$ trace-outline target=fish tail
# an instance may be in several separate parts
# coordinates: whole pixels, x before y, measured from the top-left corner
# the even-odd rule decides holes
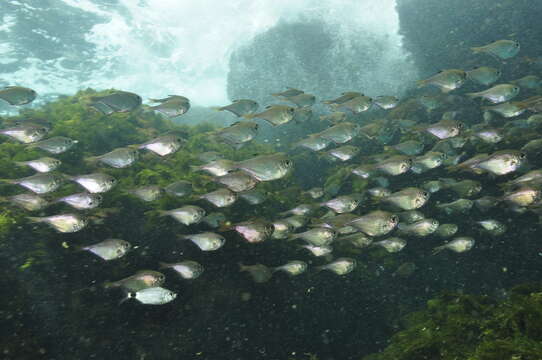
[[[483,52],[483,48],[481,47],[471,47],[470,50],[474,53],[476,54],[479,53]]]
[[[159,268],[162,269],[171,267],[171,264],[166,263],[162,262],[159,262]]]
[[[446,247],[446,245],[440,245],[442,246],[435,247],[432,251],[431,255],[435,255],[443,251]]]
[[[203,169],[199,166],[195,165],[191,165],[189,166],[190,170],[196,172],[196,171],[200,171]]]
[[[98,162],[99,161],[99,157],[97,156],[93,156],[91,157],[86,157],[82,160],[85,160],[83,161],[89,164],[94,164]]]
[[[15,165],[19,166],[23,167],[21,166],[26,166],[27,164],[27,162],[21,161],[17,161],[19,162],[15,162],[14,161]]]
[[[472,99],[473,98],[475,98],[479,96],[479,93],[475,92],[471,93],[467,93],[464,95]]]
[[[165,210],[156,210],[160,218],[161,217],[168,216],[169,214],[169,212]]]
[[[210,107],[211,110],[219,112],[224,110],[224,107],[216,106],[212,106],[214,107]]]
[[[128,300],[136,297],[136,293],[132,292],[128,292],[125,297],[121,300],[120,300],[118,305],[120,306],[121,305]]]
[[[2,182],[10,184],[17,184],[17,181],[13,179],[0,179],[0,182]]]
[[[417,88],[418,86],[419,88],[422,87],[426,86],[428,83],[428,81],[426,80],[420,80],[416,81]]]
[[[44,222],[45,220],[43,218],[39,217],[33,217],[27,216],[29,217],[25,217],[31,222],[36,223]]]
[[[242,117],[248,120],[253,119],[257,117],[256,114],[245,114],[243,115],[242,116]]]

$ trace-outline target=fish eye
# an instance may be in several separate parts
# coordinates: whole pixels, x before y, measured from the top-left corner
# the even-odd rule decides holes
[[[520,90],[519,87],[514,87],[513,90],[515,91],[519,91]]]
[[[429,193],[425,191],[422,193],[423,197],[427,198],[428,196],[429,198]]]
[[[398,221],[398,216],[394,215],[392,215],[390,219],[392,223],[397,223]]]
[[[519,42],[516,41],[514,44],[515,47],[519,47],[520,46]]]
[[[524,159],[526,156],[526,154],[524,153],[520,153],[519,155],[520,159]]]

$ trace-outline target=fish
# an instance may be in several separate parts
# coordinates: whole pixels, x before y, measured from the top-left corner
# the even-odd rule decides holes
[[[461,198],[471,198],[479,194],[482,190],[482,186],[479,181],[467,179],[457,182],[445,185],[445,188],[453,191]]]
[[[355,157],[359,154],[360,150],[359,148],[351,145],[345,145],[328,151],[327,154],[331,155],[331,156],[342,161],[346,161],[350,160]]]
[[[455,224],[451,224],[448,223],[444,224],[440,224],[434,234],[435,235],[441,238],[447,238],[451,237],[455,235],[459,229],[459,227]]]
[[[328,255],[332,253],[333,249],[329,246],[317,246],[310,244],[306,244],[308,245],[303,245],[300,247],[309,250],[312,255],[316,257],[319,257]]]
[[[310,215],[315,212],[316,208],[318,207],[313,204],[301,204],[289,210],[279,213],[280,216],[291,215]]]
[[[238,199],[238,195],[234,192],[228,189],[223,188],[202,195],[198,198],[206,200],[215,206],[219,208],[231,206]]]
[[[81,251],[86,251],[90,252],[107,261],[114,260],[122,257],[132,248],[131,244],[127,241],[120,239],[107,239],[103,241],[95,244],[82,246],[77,249]]]
[[[134,93],[123,91],[118,90],[109,94],[101,96],[94,96],[90,97],[90,105],[99,111],[105,114],[109,114],[115,112],[129,112],[134,110],[139,107],[142,103],[142,98],[138,95]],[[94,105],[99,104],[98,107]]]
[[[438,122],[428,126],[426,129],[426,131],[440,139],[446,139],[458,136],[460,133],[464,126],[462,122],[457,121],[453,120],[442,120]]]
[[[171,183],[164,187],[164,191],[168,194],[173,196],[182,197],[186,196],[191,195],[193,191],[193,187],[192,184],[188,181],[182,180],[181,180]]]
[[[345,109],[350,110],[354,114],[359,114],[366,111],[370,109],[373,103],[373,99],[367,96],[361,95],[339,104],[331,104],[330,106],[336,111],[341,109]]]
[[[307,270],[308,266],[306,262],[297,260],[293,260],[295,261],[290,261],[284,265],[278,266],[274,268],[273,269],[274,272],[281,271],[286,273],[291,276],[295,276],[299,275],[303,273]]]
[[[224,245],[226,240],[222,235],[211,232],[202,232],[204,233],[192,234],[180,235],[178,239],[187,239],[191,241],[196,245],[197,245],[200,250],[205,251],[215,251],[219,249]]]
[[[410,224],[405,224],[399,223],[397,226],[398,230],[398,234],[411,236],[418,237],[425,237],[432,234],[438,229],[439,225],[439,221],[434,219],[426,218],[428,219],[423,219]]]
[[[37,171],[41,173],[45,173],[56,170],[60,166],[62,162],[60,160],[48,157],[43,157],[41,158],[27,161],[15,162],[15,165],[20,166],[28,166]]]
[[[526,153],[516,150],[501,150],[479,160],[474,164],[471,167],[487,171],[495,175],[506,175],[519,169],[526,161]]]
[[[113,177],[107,174],[103,173],[90,173],[92,174],[81,175],[70,177],[71,176],[66,176],[67,179],[75,182],[85,188],[88,192],[93,193],[102,193],[106,192],[110,190],[116,185],[118,181]]]
[[[320,120],[323,121],[327,121],[333,124],[335,124],[346,121],[347,117],[347,114],[343,112],[337,112],[339,111],[329,114],[320,116]]]
[[[158,105],[150,106],[149,109],[152,110],[157,111],[171,118],[177,117],[187,113],[191,106],[189,99],[183,96],[175,95],[170,95],[166,98],[160,99],[149,99],[150,101],[155,103],[159,103]]]
[[[277,221],[273,221],[273,225],[274,229],[272,234],[272,238],[275,239],[287,239],[290,234],[295,230],[293,225],[287,221],[285,220],[275,220]]]
[[[324,194],[324,189],[319,187],[315,187],[303,192],[303,194],[307,194],[313,199],[317,199],[321,198]]]
[[[351,272],[355,269],[356,265],[356,261],[355,259],[343,257],[344,258],[339,258],[330,263],[316,268],[318,272],[324,270],[330,271],[338,275],[345,275]]]
[[[424,147],[425,147],[424,143],[421,142],[416,140],[409,140],[392,146],[390,147],[394,149],[405,155],[409,156],[413,156],[418,155],[423,152]]]
[[[427,171],[438,167],[443,164],[447,157],[445,153],[430,151],[420,156],[413,159],[413,162],[411,167],[411,171],[417,174],[420,174]]]
[[[170,302],[174,300],[177,296],[177,294],[170,290],[160,287],[151,287],[140,290],[136,292],[132,292],[128,293],[124,301],[130,299],[134,299],[142,304],[147,305],[162,305]]]
[[[424,190],[418,188],[412,187],[409,187],[393,193],[383,198],[383,201],[390,203],[404,210],[414,210],[420,208],[426,204],[430,197],[430,193]]]
[[[484,230],[492,236],[499,236],[505,233],[507,229],[506,225],[499,221],[494,219],[488,219],[484,220],[478,221],[476,223],[480,225]]]
[[[282,125],[290,122],[294,118],[295,112],[295,108],[289,106],[283,105],[268,105],[263,112],[252,114],[245,114],[243,117],[246,119],[250,119],[259,118],[264,120],[270,123],[271,125],[276,126]]]
[[[28,104],[34,101],[38,94],[35,90],[29,88],[18,86],[7,86],[0,89],[0,98],[9,104],[13,106],[19,106]]]
[[[304,93],[304,91],[289,87],[287,87],[285,91],[278,93],[273,93],[270,95],[277,97],[285,97],[285,98],[299,95]]]
[[[520,49],[520,43],[515,40],[499,40],[483,46],[477,47],[471,47],[471,51],[476,54],[481,53],[486,53],[497,59],[502,60],[506,60],[511,58],[517,55]]]
[[[319,137],[330,140],[337,144],[343,144],[350,141],[354,138],[359,135],[360,131],[360,127],[354,123],[346,122],[342,122],[326,129],[319,133]]]
[[[262,182],[280,179],[290,173],[293,167],[293,162],[282,153],[275,153],[277,154],[262,155],[235,163],[234,167],[247,173],[257,180]]]
[[[369,236],[382,236],[387,234],[393,230],[397,226],[398,220],[398,216],[389,212],[379,210],[375,210],[367,214],[360,216],[353,220],[347,223],[347,225],[351,225],[357,228],[361,231]]]
[[[63,177],[57,174],[51,173],[39,173],[31,176],[18,179],[0,179],[0,181],[5,182],[10,184],[19,185],[37,194],[43,194],[47,193],[52,192],[58,189],[63,182]]]
[[[316,98],[313,94],[302,93],[297,95],[285,97],[284,100],[292,103],[296,105],[300,108],[304,107],[308,107],[312,106],[315,102]]]
[[[101,195],[85,192],[77,193],[62,197],[54,201],[55,203],[59,202],[63,202],[69,205],[78,210],[86,210],[93,209],[99,206],[103,200]]]
[[[482,85],[488,86],[492,84],[498,80],[502,76],[502,71],[498,69],[492,67],[484,66],[474,67],[472,70],[466,72],[468,78]]]
[[[225,106],[212,108],[215,110],[220,111],[228,111],[232,113],[238,117],[242,117],[243,115],[255,113],[258,109],[259,105],[256,101],[248,99],[239,99],[234,101],[230,104]]]
[[[528,75],[521,78],[511,81],[509,83],[517,85],[521,88],[532,89],[536,89],[540,88],[541,84],[541,78],[536,75]]]
[[[331,144],[332,140],[327,138],[322,137],[318,134],[313,134],[308,137],[308,138],[301,140],[294,144],[294,147],[303,147],[313,151],[318,151],[323,150],[329,146]]]
[[[266,201],[267,199],[267,195],[261,191],[260,191],[256,189],[250,189],[252,190],[248,190],[238,193],[239,198],[240,198],[244,200],[251,205],[258,205]]]
[[[224,224],[226,222],[226,218],[224,214],[219,212],[211,212],[202,219],[203,222],[209,226],[213,228],[217,228]]]
[[[373,242],[373,239],[364,234],[365,233],[357,232],[359,233],[349,234],[350,235],[340,237],[337,241],[346,242],[348,242],[353,246],[360,249],[366,248],[370,246]]]
[[[37,147],[53,154],[60,154],[65,152],[73,147],[79,140],[75,140],[65,137],[60,136],[56,136],[47,139],[31,143],[28,147],[30,148]]]
[[[447,93],[451,91],[461,87],[465,81],[467,75],[465,71],[458,69],[447,69],[439,72],[428,79],[422,80],[417,81],[418,87],[423,87],[429,85],[433,85],[439,87],[443,93]]]
[[[415,210],[408,210],[401,212],[397,213],[400,222],[402,223],[411,224],[420,220],[426,219],[425,218],[424,214],[419,211]]]
[[[349,213],[355,210],[359,206],[361,199],[359,194],[352,194],[350,195],[343,195],[327,201],[320,204],[321,206],[325,206],[339,214],[345,213]]]
[[[491,144],[496,144],[500,142],[504,139],[504,136],[499,129],[491,128],[487,128],[475,132],[473,135],[474,136],[478,138],[484,142]]]
[[[295,234],[291,234],[289,238],[290,240],[301,239],[315,246],[329,246],[337,237],[337,232],[333,229],[322,227],[316,227],[318,228],[313,228],[304,232]]]
[[[195,261],[189,260],[179,262],[175,263],[168,263],[160,262],[160,268],[162,269],[166,268],[170,268],[174,270],[184,279],[190,279],[190,280],[198,278],[204,271],[204,267],[199,263]]]
[[[471,209],[474,204],[473,200],[465,199],[457,199],[457,200],[447,203],[436,204],[435,207],[441,211],[448,215],[463,214],[468,213]]]
[[[50,205],[48,201],[37,195],[32,193],[24,193],[16,195],[7,197],[0,197],[0,201],[5,201],[9,202],[26,210],[31,211],[38,211],[43,209]]]
[[[191,205],[185,205],[185,206],[178,208],[170,210],[158,210],[159,216],[170,216],[179,222],[187,226],[200,223],[206,214],[206,211],[202,208],[197,206]]]
[[[365,95],[359,92],[348,91],[350,92],[343,92],[338,98],[330,100],[324,100],[322,103],[329,105],[336,104],[342,104],[357,97],[363,96]]]
[[[239,192],[251,190],[258,184],[258,180],[257,180],[243,171],[235,171],[219,177],[215,178],[214,181],[225,186],[232,191]]]
[[[227,174],[232,170],[236,169],[235,162],[230,160],[224,159],[220,159],[211,162],[207,164],[198,166],[190,166],[192,171],[205,171],[214,176],[223,176]]]
[[[128,190],[126,192],[135,196],[144,201],[149,202],[153,201],[161,197],[165,193],[164,189],[156,185],[147,185],[149,186],[144,186]]]
[[[406,156],[400,155],[396,155],[398,156],[393,156],[386,159],[382,161],[375,165],[375,169],[383,173],[388,175],[395,176],[403,174],[407,172],[411,167],[413,162],[411,158]]]
[[[234,229],[240,234],[241,234],[246,241],[250,243],[258,243],[263,242],[267,240],[272,236],[274,229],[273,224],[264,221],[256,220],[254,221],[245,221],[234,225]]]
[[[452,240],[440,246],[434,248],[432,254],[435,255],[439,253],[444,250],[450,250],[457,253],[462,253],[471,250],[475,243],[475,240],[471,237],[457,237]]]
[[[382,109],[387,110],[395,108],[398,104],[399,103],[399,99],[395,96],[377,96],[374,100],[373,102]]]
[[[311,107],[309,106],[305,106],[301,107],[295,108],[293,121],[297,124],[300,124],[305,122],[311,119],[313,115],[313,111]]]
[[[247,265],[239,264],[240,272],[248,272],[253,281],[257,283],[263,283],[269,281],[271,278],[273,273],[271,269],[263,264]]]
[[[510,118],[518,116],[524,113],[528,108],[521,102],[506,102],[493,106],[484,106],[480,108],[485,111],[490,111],[498,114],[506,118]]]
[[[102,155],[84,158],[86,162],[93,163],[100,162],[104,164],[108,165],[114,168],[125,168],[131,166],[139,157],[139,152],[135,149],[128,147],[121,147],[123,148],[118,148],[111,151]]]
[[[158,287],[164,284],[165,280],[165,275],[157,271],[149,270],[141,270],[130,276],[117,281],[111,282],[106,282],[102,285],[107,289],[119,287],[128,292],[136,292],[148,288]]]
[[[407,241],[401,238],[395,237],[394,237],[383,240],[372,243],[373,246],[379,246],[384,248],[387,252],[391,253],[395,253],[400,251],[407,245]]]
[[[84,218],[77,214],[73,213],[67,213],[65,214],[61,214],[43,217],[26,217],[30,222],[37,223],[45,223],[49,225],[53,228],[58,232],[63,233],[72,233],[77,232],[83,229],[88,223],[87,219]]]
[[[512,99],[518,95],[520,91],[520,87],[516,85],[512,84],[499,84],[480,92],[466,93],[465,95],[471,98],[475,98],[479,97],[487,100],[495,104],[503,103]]]
[[[39,125],[29,124],[23,124],[15,127],[0,129],[0,134],[7,136],[20,142],[26,144],[34,143],[41,140],[46,136],[48,132],[47,128]]]
[[[516,189],[508,192],[503,195],[502,200],[508,204],[514,207],[526,207],[534,204],[540,201],[542,197],[542,190],[529,186],[523,186]]]
[[[259,125],[252,121],[240,121],[236,122],[229,126],[216,131],[213,134],[218,140],[230,145],[238,149],[255,138],[258,133]]]
[[[171,134],[160,136],[145,143],[138,146],[138,149],[147,149],[160,156],[165,156],[174,153],[179,150],[182,145],[185,141],[184,139],[177,135]]]

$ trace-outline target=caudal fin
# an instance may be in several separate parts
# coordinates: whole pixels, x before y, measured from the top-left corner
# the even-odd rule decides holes
[[[432,251],[432,254],[430,255],[435,255],[443,251],[444,249],[445,251],[446,245],[442,245],[442,246],[435,247]]]
[[[417,83],[416,84],[418,88],[426,86],[428,84],[427,80],[419,80],[415,82]]]
[[[481,47],[471,47],[470,50],[474,53],[476,54],[479,53],[483,52],[483,48]]]

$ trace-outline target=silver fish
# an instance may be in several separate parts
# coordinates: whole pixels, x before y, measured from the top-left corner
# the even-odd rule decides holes
[[[330,263],[316,268],[318,270],[327,270],[333,272],[338,275],[345,275],[353,271],[356,266],[356,260],[351,258],[339,258]]]
[[[45,217],[27,217],[31,222],[40,223],[45,223],[49,225],[59,232],[64,233],[71,233],[76,232],[82,229],[87,225],[88,221],[80,216],[76,214],[62,214]]]
[[[179,222],[187,226],[199,223],[203,219],[206,214],[205,210],[200,207],[192,205],[187,205],[180,208],[165,211],[160,209],[159,211],[160,216],[170,216]]]
[[[125,240],[117,239],[107,239],[102,242],[90,245],[80,247],[80,250],[88,251],[107,261],[117,259],[123,257],[131,248],[131,244]]]
[[[468,237],[458,237],[443,245],[433,248],[433,255],[440,253],[442,251],[447,249],[457,253],[460,253],[468,251],[474,246],[475,242],[474,238]]]
[[[139,157],[139,152],[135,149],[126,147],[115,149],[105,154],[98,156],[86,158],[85,160],[89,162],[100,162],[108,165],[115,168],[125,168],[131,166]]]
[[[189,260],[184,261],[175,263],[166,263],[160,262],[160,268],[170,268],[174,270],[184,279],[195,279],[199,277],[204,271],[204,267],[200,264],[198,262]]]
[[[293,167],[293,162],[280,152],[276,154],[258,156],[247,160],[241,161],[235,164],[235,167],[247,173],[259,181],[270,181],[282,178],[288,174]]]
[[[160,287],[151,287],[134,292],[128,293],[126,299],[134,299],[145,305],[162,305],[170,302],[174,300],[177,296],[177,294],[170,290]]]
[[[8,128],[4,129],[0,129],[0,134],[8,136],[22,143],[27,144],[36,142],[42,139],[47,134],[48,130],[46,127],[30,124],[22,124],[15,127]]]
[[[39,172],[44,173],[52,171],[58,168],[61,164],[60,160],[48,157],[44,157],[34,160],[25,161],[19,162],[15,162],[16,165],[21,166],[28,166]]]
[[[69,179],[77,183],[83,187],[91,193],[101,193],[106,192],[112,189],[116,185],[117,181],[114,177],[103,173],[91,173],[91,174],[69,177]]]
[[[181,235],[179,239],[187,239],[191,241],[199,247],[203,251],[215,251],[221,248],[225,243],[225,238],[218,234],[211,232],[202,232],[204,233],[195,234]]]
[[[76,209],[81,210],[85,210],[92,209],[97,207],[101,204],[102,200],[102,196],[98,194],[94,194],[86,192],[81,192],[83,193],[78,193],[69,195],[58,199],[54,202],[63,202],[71,206]]]
[[[215,206],[220,208],[229,206],[233,204],[238,198],[237,194],[228,189],[223,188],[218,190],[201,195],[200,198],[208,201]]]
[[[29,147],[36,147],[54,154],[59,154],[64,152],[70,149],[75,144],[79,141],[65,137],[57,136],[53,137],[41,141],[35,142],[29,145]]]
[[[303,273],[307,270],[308,266],[306,262],[294,260],[295,261],[290,261],[287,263],[283,265],[274,268],[273,271],[281,271],[287,273],[288,275],[295,276],[299,275]]]
[[[63,178],[59,175],[48,173],[38,173],[38,174],[23,178],[17,179],[0,179],[0,181],[7,182],[7,183],[19,185],[37,194],[43,194],[51,192],[57,190],[63,182]]]

